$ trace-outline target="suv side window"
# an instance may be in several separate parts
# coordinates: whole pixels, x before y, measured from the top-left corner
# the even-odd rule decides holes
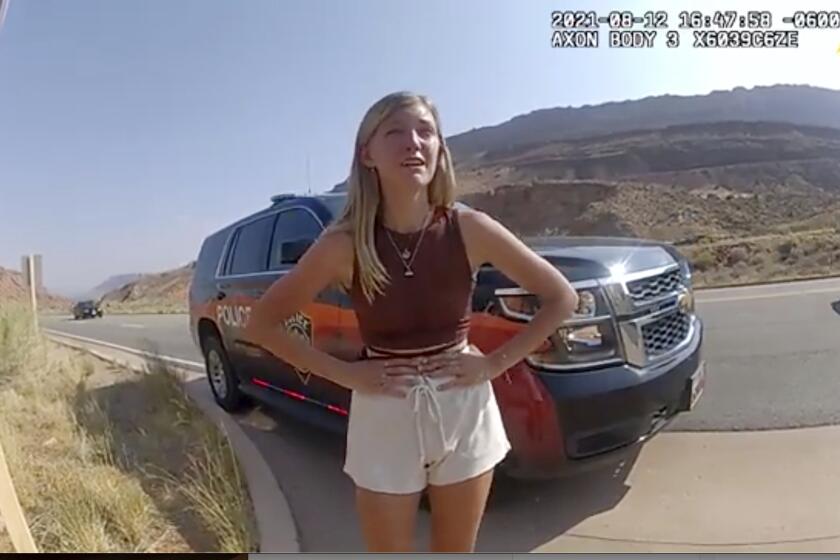
[[[321,234],[322,226],[309,212],[301,209],[293,209],[279,213],[274,232],[269,263],[269,270],[277,270],[294,263],[294,257],[299,256],[303,243],[313,241]],[[289,244],[293,242],[298,242],[296,247]]]
[[[271,215],[257,220],[242,227],[237,233],[228,271],[230,275],[264,272],[266,267],[270,239],[275,216]]]

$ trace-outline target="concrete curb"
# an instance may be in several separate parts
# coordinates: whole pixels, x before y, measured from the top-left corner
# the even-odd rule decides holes
[[[204,414],[215,422],[227,437],[242,467],[254,509],[259,537],[259,552],[300,552],[299,534],[287,500],[271,470],[254,443],[250,440],[236,420],[216,405],[211,396],[206,384],[197,385],[188,383],[203,376],[192,370],[176,364],[166,363],[183,374],[184,387],[188,395]],[[105,354],[81,343],[62,340],[63,336],[50,332],[45,337],[57,344],[88,353],[104,361],[127,368],[139,373],[146,372],[142,367],[129,361]],[[138,358],[142,359],[142,351],[136,351]],[[160,357],[163,362],[167,362],[166,357]]]

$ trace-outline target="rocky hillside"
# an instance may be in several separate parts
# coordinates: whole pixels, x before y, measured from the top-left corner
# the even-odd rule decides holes
[[[817,87],[788,85],[778,85],[769,87],[739,88],[728,91],[717,91],[707,95],[681,96],[670,95],[654,96],[642,99],[606,103],[593,106],[548,108],[517,116],[501,124],[474,129],[446,139],[456,160],[466,162],[489,152],[579,138],[583,138],[643,129],[655,129],[678,125],[727,121],[771,121],[840,128],[840,92]]]
[[[23,277],[20,272],[0,267],[0,304],[6,303],[25,304],[29,304],[29,292],[24,283]],[[71,301],[63,297],[54,295],[46,291],[42,291],[37,294],[38,300],[38,307],[40,311],[68,312],[72,305]]]
[[[524,146],[497,148],[457,164],[462,201],[490,213],[520,235],[607,235],[650,238],[677,244],[695,264],[698,285],[736,284],[840,274],[840,129],[783,123],[734,121],[671,126]]]
[[[458,166],[459,187],[463,201],[492,214],[523,235],[559,234],[640,236],[676,242],[692,241],[704,236],[717,238],[758,235],[774,231],[781,227],[803,225],[818,227],[840,225],[840,130],[780,123],[722,122],[644,130],[488,152],[470,163]]]
[[[185,266],[172,270],[155,274],[145,274],[115,290],[109,292],[102,297],[101,302],[106,312],[130,313],[163,312],[186,312],[189,287],[195,264],[193,261]]]

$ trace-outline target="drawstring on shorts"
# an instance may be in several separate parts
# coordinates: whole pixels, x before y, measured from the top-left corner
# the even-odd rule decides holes
[[[420,375],[420,382],[409,390],[408,398],[412,400],[412,406],[415,417],[415,424],[420,454],[421,463],[427,468],[430,466],[426,452],[426,446],[423,431],[421,412],[421,407],[424,401],[431,420],[436,424],[445,455],[455,448],[447,439],[443,427],[443,421],[439,402],[436,395],[436,389],[425,375]]]
[[[421,463],[427,469],[432,465],[428,459],[426,443],[424,436],[422,410],[424,404],[429,418],[437,427],[443,449],[443,456],[454,450],[454,444],[447,440],[443,425],[443,419],[439,402],[436,395],[437,389],[426,375],[418,374],[419,383],[413,386],[409,391],[406,398],[410,400],[413,412]],[[368,347],[364,347],[362,353],[364,357],[385,357],[389,355],[375,351]],[[449,350],[461,351],[468,346],[464,340],[454,348]]]
[[[425,371],[422,365],[411,377],[414,382],[407,386],[403,398],[380,394],[353,393],[347,438],[347,451],[344,469],[358,487],[384,493],[409,494],[420,492],[432,485],[443,486],[467,480],[495,466],[509,453],[511,446],[507,438],[500,412],[489,382],[476,389],[458,388],[451,391],[440,389],[446,381],[437,374]],[[443,351],[437,348],[411,350],[402,354],[406,358],[415,358],[440,352],[469,352],[465,343],[462,348],[451,345]],[[381,350],[363,345],[362,359],[399,358],[398,350]]]

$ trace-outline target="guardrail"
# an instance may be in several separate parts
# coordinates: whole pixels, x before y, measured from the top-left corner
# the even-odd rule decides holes
[[[197,362],[170,357],[161,355],[155,352],[140,350],[104,341],[81,336],[43,327],[41,331],[52,336],[112,349],[116,350],[144,358],[158,360],[168,365],[175,367],[200,373],[204,373],[204,364]]]

